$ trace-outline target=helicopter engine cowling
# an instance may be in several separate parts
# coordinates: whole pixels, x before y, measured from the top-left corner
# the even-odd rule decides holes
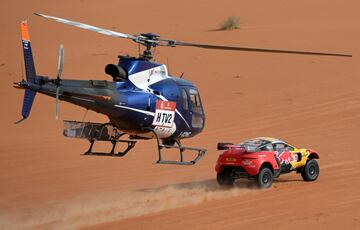
[[[123,81],[125,81],[127,78],[127,74],[125,70],[121,67],[117,65],[113,64],[107,64],[105,68],[105,73],[111,76],[112,76],[114,82]]]

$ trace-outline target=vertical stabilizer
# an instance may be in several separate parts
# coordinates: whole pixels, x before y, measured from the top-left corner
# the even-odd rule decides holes
[[[32,52],[29,34],[28,26],[26,21],[22,21],[20,25],[22,40],[25,67],[26,77],[27,82],[35,83],[36,85],[36,74],[34,62]],[[23,118],[19,121],[15,123],[17,124],[24,120],[29,116],[31,109],[36,93],[36,92],[29,89],[25,89],[25,91],[22,110],[22,114]]]

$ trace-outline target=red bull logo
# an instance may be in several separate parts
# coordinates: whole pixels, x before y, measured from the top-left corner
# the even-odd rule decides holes
[[[280,164],[289,164],[293,161],[295,160],[292,154],[288,151],[284,151],[281,155],[280,153],[279,160],[280,158]]]

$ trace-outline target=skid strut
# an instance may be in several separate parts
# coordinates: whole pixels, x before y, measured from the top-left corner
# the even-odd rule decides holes
[[[204,155],[206,153],[206,149],[197,148],[182,146],[182,145],[179,139],[176,139],[175,142],[178,145],[166,145],[161,143],[159,137],[156,132],[152,129],[147,129],[150,131],[155,135],[157,141],[158,153],[159,160],[155,163],[160,164],[167,164],[188,165],[193,165],[199,161]],[[167,149],[178,149],[179,151],[179,157],[180,157],[179,161],[173,160],[164,160],[162,155],[162,151],[164,148]],[[187,150],[190,151],[194,151],[198,152],[197,156],[192,160],[190,161],[186,161],[185,162],[183,153]]]
[[[115,140],[107,141],[112,143],[112,148],[110,152],[93,152],[92,149],[94,144],[96,140],[94,139],[89,139],[90,145],[90,146],[87,152],[83,153],[86,155],[90,155],[107,156],[122,157],[124,156],[135,146],[136,142],[137,141],[127,140]],[[115,152],[116,148],[116,145],[120,142],[125,143],[129,144],[128,145],[124,151],[120,152]],[[105,140],[100,140],[103,141]]]
[[[80,122],[76,121],[64,121],[64,136],[69,137],[76,138],[80,138],[87,139],[90,143],[89,149],[85,153],[85,155],[115,156],[122,157],[126,155],[135,145],[136,141],[132,140],[120,140],[121,137],[125,135],[125,134],[111,124],[107,123],[104,124],[102,123]],[[93,149],[94,144],[96,141],[111,142],[112,147],[110,152],[94,152]],[[121,152],[116,152],[116,147],[119,142],[123,143],[127,143],[127,147]]]
[[[106,136],[108,138],[104,138],[103,134],[103,130],[106,125],[105,123],[104,125],[96,126],[93,128],[95,129],[92,134],[92,136],[88,138],[90,145],[88,151],[83,154],[88,155],[109,156],[123,157],[135,146],[136,142],[137,141],[129,140],[120,140],[120,138],[126,133],[121,133],[115,132],[115,134]],[[94,152],[92,151],[94,144],[97,141],[102,141],[111,142],[112,146],[112,148],[110,152]],[[116,152],[116,147],[119,142],[123,143],[127,143],[127,147],[124,151]]]

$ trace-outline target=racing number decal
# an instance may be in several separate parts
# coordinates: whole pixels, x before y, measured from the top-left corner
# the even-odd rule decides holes
[[[152,124],[155,126],[170,127],[173,125],[175,116],[176,102],[166,101],[161,100],[157,100],[156,105],[156,109],[154,119]]]

